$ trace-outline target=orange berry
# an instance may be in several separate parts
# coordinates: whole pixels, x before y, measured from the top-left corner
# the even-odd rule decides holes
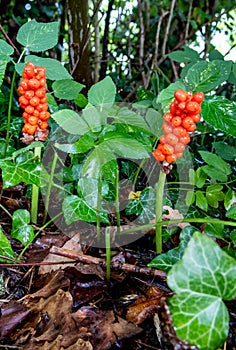
[[[161,135],[159,140],[161,144],[165,144],[166,142],[165,136],[163,135]]]
[[[200,114],[195,114],[197,115],[191,115],[192,120],[195,122],[199,122],[201,119],[201,118]]]
[[[33,78],[32,80],[31,78],[28,82],[29,89],[30,88],[34,90],[37,90],[39,88],[40,84],[40,83],[37,79]]]
[[[174,93],[174,97],[180,102],[185,102],[188,96],[188,93],[186,91],[182,90],[176,90]]]
[[[38,124],[39,124],[39,128],[43,130],[47,129],[48,125],[48,122],[46,121],[42,121],[44,122],[39,121]]]
[[[187,131],[182,127],[180,126],[175,128],[174,127],[173,132],[176,136],[181,137],[185,136],[187,133]]]
[[[25,124],[22,130],[23,132],[29,134],[29,135],[33,135],[35,132],[37,128],[37,127],[36,125],[32,125],[27,123],[28,124]]]
[[[25,112],[31,115],[34,113],[34,107],[30,105],[29,105],[25,108]]]
[[[25,96],[24,94],[25,98],[26,98],[30,100],[34,95],[34,91],[32,90],[26,90],[25,92]]]
[[[171,133],[167,134],[165,137],[166,143],[170,144],[171,145],[176,145],[178,142],[178,137]]]
[[[29,89],[28,88],[28,79],[23,79],[22,81],[21,79],[20,86],[25,90]]]
[[[156,159],[159,161],[163,161],[165,160],[165,156],[159,149],[155,149],[157,150],[154,150],[153,155],[155,158]]]
[[[174,118],[173,116],[171,123],[176,127],[181,125],[182,121],[182,120],[180,116],[175,116]]]
[[[178,104],[178,108],[182,111],[185,110],[186,104],[185,102],[181,102]]]
[[[44,97],[40,99],[40,103],[43,104],[45,104],[47,102],[48,98],[49,97],[45,96]]]
[[[17,90],[18,90],[18,91],[22,96],[25,92],[25,89],[21,86],[19,86]]]
[[[192,97],[192,101],[196,102],[200,104],[204,99],[204,93],[200,92],[196,92]]]
[[[171,124],[166,122],[162,125],[162,128],[165,134],[171,133],[173,128]]]
[[[170,155],[174,153],[174,149],[171,145],[167,144],[163,144],[165,145],[159,145],[158,148],[164,155]]]
[[[194,132],[196,129],[196,124],[192,124],[192,126],[191,124],[187,130],[189,132]]]
[[[29,102],[24,96],[20,96],[19,99],[19,100],[20,105],[24,105],[26,106],[30,103]]]
[[[50,117],[50,113],[47,111],[43,111],[39,113],[39,119],[43,121],[47,121]]]
[[[166,160],[169,164],[175,162],[177,159],[176,155],[174,154],[170,155],[168,155],[166,156]]]
[[[36,109],[34,109],[33,116],[37,117],[38,119],[40,112]]]
[[[182,157],[183,155],[183,153],[181,152],[177,152],[179,153],[175,153],[176,158],[178,159]]]
[[[185,149],[185,145],[182,143],[177,143],[174,147],[175,153],[182,153]]]
[[[170,113],[165,113],[164,116],[164,120],[167,122],[171,122],[173,115]]]
[[[46,92],[46,88],[44,87],[40,87],[40,88],[36,90],[35,95],[40,98],[43,98],[44,97]]]
[[[34,108],[35,107],[39,104],[40,100],[37,96],[35,96],[31,98],[29,102],[30,102],[30,106],[31,104]]]
[[[191,127],[192,129],[192,125],[194,125],[194,122],[192,118],[191,117],[187,117],[182,120],[182,125],[188,132]]]
[[[26,67],[25,65],[24,72],[27,76],[28,78],[29,79],[33,78],[35,74],[34,69],[34,67],[27,65]]]
[[[38,118],[34,116],[30,116],[28,119],[28,123],[32,125],[37,125],[38,121]]]
[[[41,78],[37,81],[39,81],[39,85],[42,87],[45,86],[46,82],[46,78],[44,77]]]
[[[173,115],[177,114],[176,113],[176,106],[173,101],[170,105],[170,113]]]
[[[31,115],[25,112],[24,111],[22,115],[24,119],[28,119],[30,116]]]
[[[199,103],[192,101],[191,101],[187,103],[186,106],[186,111],[191,114],[196,114],[200,113],[201,109]]]
[[[39,103],[36,107],[36,109],[40,112],[49,110],[48,109],[48,104],[46,103],[43,104]]]
[[[189,135],[188,134],[184,135],[186,136],[180,137],[179,142],[185,144],[185,145],[189,143],[190,141],[191,140]]]

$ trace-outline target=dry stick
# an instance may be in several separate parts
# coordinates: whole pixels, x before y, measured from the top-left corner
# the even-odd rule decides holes
[[[144,23],[143,19],[142,6],[142,0],[138,0],[138,9],[140,25],[140,39],[139,58],[139,62],[141,73],[143,84],[146,89],[147,87],[147,82],[145,73],[144,68],[144,52],[145,34]]]
[[[161,26],[162,22],[164,18],[169,12],[169,11],[162,13],[159,19],[157,27],[155,42],[155,50],[152,64],[151,69],[153,69],[157,68],[157,61],[159,46],[159,42]]]
[[[185,43],[187,43],[187,41],[189,29],[190,22],[192,10],[193,0],[190,0],[189,9],[188,13],[186,26],[185,29]]]
[[[171,21],[172,20],[173,12],[175,4],[175,1],[177,0],[172,0],[171,6],[169,14],[169,16],[166,29],[165,35],[162,48],[162,56],[165,57],[166,51],[166,47],[169,34]]]
[[[93,257],[88,255],[78,254],[70,250],[67,250],[54,246],[50,249],[50,253],[53,254],[69,258],[73,260],[88,264],[101,265],[99,266],[106,267],[106,263],[105,259]],[[116,262],[111,262],[111,268],[121,270],[126,272],[143,274],[154,277],[158,277],[161,279],[165,280],[166,278],[166,273],[163,271],[146,267],[144,268],[129,264]]]

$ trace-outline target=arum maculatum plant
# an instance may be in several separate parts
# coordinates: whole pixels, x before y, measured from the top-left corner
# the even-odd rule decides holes
[[[182,157],[186,146],[190,141],[190,134],[196,130],[196,122],[199,122],[201,118],[200,111],[201,113],[201,104],[204,99],[204,95],[201,91],[194,94],[181,90],[176,90],[174,93],[174,98],[169,107],[169,112],[164,114],[164,121],[162,128],[164,135],[160,136],[160,142],[157,148],[154,150],[153,155],[157,161],[161,162],[163,166],[159,175],[158,186],[156,194],[156,222],[160,222],[162,218],[163,198],[166,175],[171,169],[170,164],[174,163],[178,159]],[[162,248],[162,226],[156,225],[156,251],[161,254]]]
[[[24,125],[22,129],[23,135],[21,141],[27,144],[30,144],[34,141],[45,141],[49,133],[48,120],[50,118],[50,114],[48,110],[48,106],[46,92],[47,91],[46,84],[46,69],[42,66],[35,66],[35,64],[29,61],[25,66],[22,73],[22,78],[18,90],[20,94],[19,101],[20,106],[23,110]],[[36,224],[37,220],[38,208],[39,190],[38,186],[34,185],[32,187],[31,212],[31,221]],[[36,158],[41,158],[41,147],[35,147],[34,154]]]

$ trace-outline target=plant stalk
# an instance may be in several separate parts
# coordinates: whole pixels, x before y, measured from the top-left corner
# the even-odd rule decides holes
[[[162,221],[163,202],[164,192],[164,188],[166,179],[166,175],[160,168],[160,172],[157,186],[156,193],[155,213],[156,217],[156,224]],[[162,251],[162,226],[160,225],[156,225],[156,230],[155,234],[156,242],[156,251],[157,253],[161,253]]]
[[[110,236],[110,226],[107,226],[105,230],[105,237],[106,255],[106,275],[107,281],[110,281],[111,267],[111,253]]]
[[[47,217],[49,205],[50,196],[51,192],[51,189],[53,185],[53,179],[57,162],[58,158],[58,156],[56,152],[54,152],[54,154],[51,169],[48,186],[47,189],[44,205],[45,206],[43,220],[43,224],[45,224]]]
[[[31,208],[31,219],[32,223],[37,224],[38,209],[39,193],[39,188],[37,185],[33,184],[32,187]],[[34,154],[36,161],[38,160],[36,159],[41,159],[41,147],[35,147]]]
[[[116,215],[117,229],[117,233],[120,234],[120,213],[119,196],[119,171],[118,166],[116,171],[115,186],[115,205]]]
[[[102,183],[101,177],[99,177],[98,181],[98,185],[97,202],[97,212],[96,221],[96,225],[97,241],[100,242],[101,236],[101,229],[100,220],[101,204],[101,199]]]

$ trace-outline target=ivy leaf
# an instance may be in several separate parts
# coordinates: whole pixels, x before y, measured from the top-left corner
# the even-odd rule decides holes
[[[57,44],[58,40],[58,22],[40,23],[34,19],[21,26],[18,32],[17,37],[17,41],[30,51],[37,52],[45,51],[53,47]]]
[[[32,158],[27,161],[16,163],[13,162],[9,160],[0,160],[0,167],[2,170],[3,184],[3,188],[7,188],[13,186],[14,186],[21,182],[25,182],[27,184],[34,184],[38,186],[42,185],[41,184],[42,166],[38,163],[33,163]]]
[[[171,314],[177,335],[188,342],[197,346],[202,350],[214,350],[222,345],[227,337],[228,331],[229,315],[223,300],[230,300],[236,297],[236,286],[235,282],[236,270],[236,261],[228,255],[210,238],[195,231],[189,242],[181,261],[177,262],[172,268],[167,276],[167,282],[169,286],[176,294],[169,299],[169,303]]]
[[[222,96],[214,96],[209,100],[205,100],[202,104],[202,113],[204,120],[216,128],[232,136],[236,136],[235,120],[236,110],[236,104],[230,101]]]
[[[11,236],[16,239],[18,240],[25,246],[32,242],[34,238],[34,231],[33,226],[29,225],[30,221],[30,212],[24,209],[19,209],[14,212],[12,218],[12,227]]]
[[[57,111],[51,115],[52,119],[56,121],[61,128],[67,132],[74,135],[83,135],[89,131],[89,127],[88,125],[80,115],[72,110],[68,109],[63,109],[58,111]]]
[[[62,209],[64,214],[65,220],[68,225],[76,221],[81,220],[89,222],[96,222],[97,218],[97,212],[96,208],[94,208],[88,205],[85,200],[77,196],[73,195],[69,196],[67,196],[64,200],[62,205]],[[109,215],[105,212],[100,212],[100,218],[101,222],[105,223],[109,223],[108,216]]]
[[[9,241],[0,228],[0,254],[7,257],[14,259],[15,255],[14,251],[13,250]],[[7,259],[0,258],[0,261],[7,262],[12,262],[11,260],[7,260]]]
[[[111,78],[108,75],[107,77],[93,85],[89,90],[88,93],[88,102],[95,106],[103,106],[107,104],[109,105],[114,103],[115,99],[116,91],[116,87],[114,83]]]
[[[225,81],[227,80],[231,71],[232,66],[232,62],[230,61],[215,60],[210,62],[202,61],[198,62],[191,66],[183,80],[183,83],[187,86],[190,91],[201,91],[205,93],[209,92],[215,89]]]
[[[155,215],[154,211],[155,203],[155,194],[154,190],[150,187],[149,188],[145,188],[141,193],[139,199],[132,199],[128,204],[125,209],[126,214],[129,215],[136,215],[141,223],[146,223],[153,219]]]
[[[58,98],[66,100],[71,100],[75,99],[81,90],[83,89],[84,85],[77,82],[73,80],[69,79],[61,79],[63,80],[58,80],[53,83],[52,86],[54,95]]]
[[[186,247],[191,237],[196,230],[193,226],[187,226],[181,231],[180,236],[180,243],[178,247],[170,250],[166,253],[161,254],[155,257],[148,265],[148,267],[154,268],[162,270],[166,272],[168,272],[177,261],[181,260],[182,257]]]

